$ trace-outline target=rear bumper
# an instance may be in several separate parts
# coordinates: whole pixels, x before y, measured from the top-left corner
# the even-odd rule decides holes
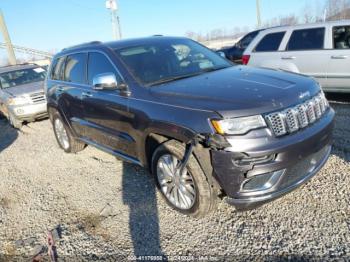
[[[47,110],[47,106],[46,101],[45,103],[33,104],[26,105],[20,106],[14,106],[10,107],[11,112],[13,113],[18,120],[27,121],[35,121],[33,120],[44,118],[48,116]]]
[[[295,134],[286,136],[281,138],[276,138],[272,136],[259,137],[258,133],[247,137],[233,138],[227,138],[232,147],[227,149],[218,151],[214,150],[211,153],[213,172],[215,178],[228,197],[227,202],[233,205],[238,209],[250,209],[282,196],[303,184],[316,174],[326,162],[330,155],[334,115],[334,111],[330,108],[323,118],[309,127]],[[276,175],[272,183],[267,183],[269,187],[246,190],[244,186],[255,178],[257,182],[263,176],[271,176]]]

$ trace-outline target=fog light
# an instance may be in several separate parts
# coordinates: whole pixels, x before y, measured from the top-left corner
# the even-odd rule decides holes
[[[23,114],[24,112],[24,110],[20,108],[18,109],[16,109],[17,114]]]
[[[286,169],[282,169],[284,170],[279,170],[277,171],[264,174],[255,176],[244,182],[243,182],[241,191],[244,192],[258,191],[262,191],[267,190],[273,187],[279,180],[279,179],[284,173]]]

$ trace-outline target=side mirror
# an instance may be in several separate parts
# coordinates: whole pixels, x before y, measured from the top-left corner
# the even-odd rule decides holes
[[[217,52],[221,57],[226,58],[226,57],[225,53],[221,51],[217,51]]]
[[[115,74],[108,72],[109,73],[104,73],[94,76],[93,81],[93,89],[98,90],[114,90],[118,88],[118,83]]]

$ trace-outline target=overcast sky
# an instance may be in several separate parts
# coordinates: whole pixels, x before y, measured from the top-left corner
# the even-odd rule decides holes
[[[5,17],[13,44],[44,50],[59,50],[67,46],[83,42],[95,40],[105,41],[113,39],[109,12],[105,7],[105,0],[67,0],[63,1],[53,0],[0,0],[0,7]],[[248,27],[252,30],[256,25],[256,17],[255,0],[178,0],[174,1],[168,0],[118,0],[119,14],[124,38],[135,37],[157,34],[172,35],[183,35],[188,31],[192,31],[205,33],[213,29],[220,28],[229,30],[235,27]],[[263,22],[272,18],[294,13],[300,15],[308,2],[311,7],[323,6],[324,0],[261,0],[261,9]],[[0,54],[5,54],[2,50]]]

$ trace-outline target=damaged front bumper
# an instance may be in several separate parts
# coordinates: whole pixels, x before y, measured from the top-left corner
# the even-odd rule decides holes
[[[274,137],[268,129],[259,130],[253,131],[244,136],[227,137],[226,139],[231,146],[221,150],[211,150],[211,158],[214,177],[228,197],[227,202],[233,205],[238,209],[250,209],[263,204],[279,197],[293,190],[303,184],[316,174],[326,162],[330,154],[334,114],[334,110],[330,109],[320,120],[309,127],[299,132],[280,138]]]

